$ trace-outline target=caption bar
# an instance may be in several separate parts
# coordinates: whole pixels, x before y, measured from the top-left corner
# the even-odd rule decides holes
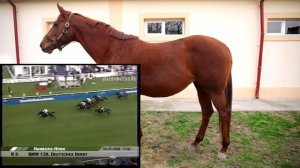
[[[96,151],[1,151],[1,157],[138,157],[139,155],[139,151],[138,147],[104,147],[100,149],[102,150]]]
[[[113,157],[137,157],[139,156],[138,151],[38,151],[40,152],[34,151],[1,151],[1,157]]]

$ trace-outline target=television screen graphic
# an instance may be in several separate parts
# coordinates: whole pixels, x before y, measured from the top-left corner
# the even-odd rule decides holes
[[[138,134],[139,110],[138,77],[139,65],[2,65],[2,143],[1,156],[3,165],[110,165],[117,166],[132,165],[139,166],[140,161],[139,156],[139,142]]]

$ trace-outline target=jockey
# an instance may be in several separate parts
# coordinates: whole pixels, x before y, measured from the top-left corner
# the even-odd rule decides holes
[[[42,112],[47,115],[48,115],[49,111],[48,113],[48,109],[43,109]]]
[[[87,104],[83,101],[79,103],[82,105],[80,106],[85,107],[86,105]]]
[[[91,104],[92,100],[89,98],[86,99],[89,104]]]
[[[100,99],[101,99],[101,96],[100,95],[96,95],[94,96],[95,100]]]
[[[104,111],[104,107],[99,106],[99,110],[102,111]]]

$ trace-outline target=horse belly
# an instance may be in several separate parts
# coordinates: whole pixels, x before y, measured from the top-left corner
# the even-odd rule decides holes
[[[140,84],[141,90],[141,94],[144,95],[152,97],[166,97],[171,96],[177,93],[178,93],[187,87],[193,80],[191,79],[182,79],[174,77],[171,78],[169,77],[163,80],[156,80],[150,79],[152,80],[145,79],[144,80],[142,76],[141,81],[141,86]]]
[[[150,56],[147,63],[141,63],[141,94],[152,97],[164,97],[171,96],[181,91],[185,88],[192,82],[194,81],[195,77],[191,68],[190,57],[185,51],[181,50],[172,51],[166,50],[158,53]],[[164,46],[163,48],[168,48],[168,46]]]

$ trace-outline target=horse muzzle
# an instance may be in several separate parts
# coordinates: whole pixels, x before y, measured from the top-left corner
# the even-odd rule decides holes
[[[53,52],[53,47],[51,47],[52,45],[52,43],[49,43],[43,44],[43,42],[41,42],[40,46],[43,52],[50,54]]]

